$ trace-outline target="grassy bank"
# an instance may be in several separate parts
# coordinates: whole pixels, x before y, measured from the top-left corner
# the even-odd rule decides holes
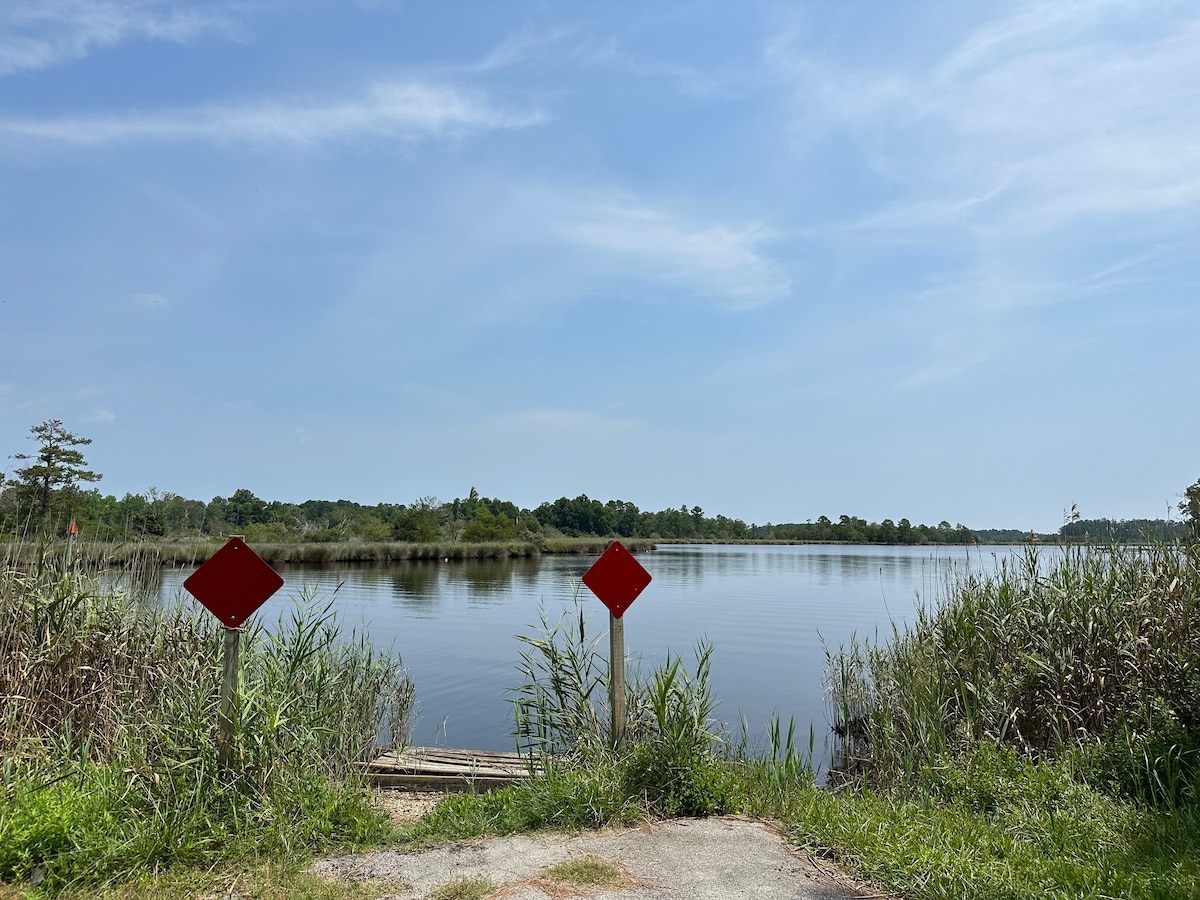
[[[216,759],[220,629],[208,614],[143,607],[123,595],[99,592],[88,578],[44,564],[30,569],[7,566],[0,572],[0,758],[6,790],[0,797],[0,881],[52,895],[64,891],[84,894],[158,873],[258,866],[265,859],[282,866],[320,850],[378,841],[389,833],[384,819],[369,807],[367,790],[355,779],[355,764],[370,754],[384,735],[403,736],[412,704],[412,686],[395,656],[375,651],[361,635],[342,633],[328,608],[303,601],[269,633],[255,626],[243,634],[240,699],[235,712],[236,766],[221,768]]]
[[[428,543],[348,541],[344,542],[253,542],[253,548],[268,564],[303,564],[384,563],[402,561],[490,559],[534,557],[544,554],[598,555],[608,547],[612,539],[582,538],[551,538],[538,543],[514,541],[500,542],[450,542]],[[164,566],[187,567],[201,565],[225,543],[225,537],[210,540],[117,542],[79,541],[73,549],[74,557],[85,570],[108,566],[150,569]],[[12,564],[32,566],[45,554],[46,548],[33,540],[7,544],[0,553]],[[647,552],[656,549],[653,540],[626,539],[622,542],[633,553]]]
[[[833,787],[819,786],[810,759],[816,738],[774,722],[760,741],[729,732],[717,719],[708,677],[716,650],[708,645],[629,678],[627,742],[614,748],[607,737],[605,633],[577,613],[544,621],[517,646],[516,729],[520,744],[548,759],[544,776],[486,795],[454,795],[401,835],[407,846],[544,828],[573,830],[663,817],[737,813],[777,819],[796,843],[875,884],[909,898],[1200,897],[1200,815],[1197,702],[1200,661],[1200,552],[1157,548],[1135,553],[1076,550],[951,583],[906,629],[830,652],[828,689],[849,753]],[[196,896],[203,870],[241,872],[262,896],[322,895],[298,868],[307,854],[389,837],[348,772],[381,725],[381,708],[403,712],[403,681],[397,666],[361,645],[322,639],[330,623],[299,615],[276,641],[259,634],[245,667],[250,699],[240,722],[246,769],[234,777],[214,766],[216,637],[202,620],[139,613],[118,598],[96,597],[56,572],[10,571],[1,611],[5,781],[16,785],[0,803],[0,879],[24,886],[40,876],[40,892],[80,893],[108,884],[148,885],[145,895]],[[194,683],[185,690],[156,674],[161,666]],[[332,705],[349,710],[334,723],[322,717]]]
[[[913,898],[1129,897],[1166,898],[1200,896],[1200,803],[1197,796],[1196,677],[1200,644],[1200,559],[1196,553],[1160,547],[1146,552],[1070,552],[1055,560],[1028,559],[991,577],[968,577],[953,584],[907,628],[875,643],[858,643],[831,654],[829,688],[853,755],[833,787],[818,787],[808,756],[786,729],[773,725],[760,748],[730,735],[713,719],[707,680],[711,649],[701,648],[691,671],[675,659],[630,686],[631,742],[619,751],[606,744],[605,668],[583,620],[568,616],[525,639],[517,701],[522,739],[558,755],[544,778],[483,797],[453,797],[406,834],[414,844],[547,827],[574,829],[668,815],[747,814],[778,819],[797,843],[888,890]]]

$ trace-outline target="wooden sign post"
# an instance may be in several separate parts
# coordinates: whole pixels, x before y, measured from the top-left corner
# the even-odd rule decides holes
[[[284,580],[239,537],[233,537],[184,582],[183,587],[224,623],[222,679],[218,720],[218,762],[225,767],[232,766],[234,761],[234,728],[240,661],[241,624],[284,584]]]
[[[609,693],[611,717],[611,739],[614,746],[619,746],[623,743],[627,720],[626,703],[624,636],[623,615],[625,611],[653,578],[619,541],[612,543],[582,577],[583,582],[610,610],[610,676]]]
[[[626,704],[625,669],[624,634],[623,618],[610,612],[610,684],[609,688],[611,719],[610,731],[612,744],[618,748],[623,742],[627,719]]]
[[[219,733],[218,744],[218,764],[223,767],[229,767],[233,765],[235,740],[234,715],[238,690],[238,680],[240,661],[240,645],[241,629],[226,627],[224,631],[222,681],[218,722]]]

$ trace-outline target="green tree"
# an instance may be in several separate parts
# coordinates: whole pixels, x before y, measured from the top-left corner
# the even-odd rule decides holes
[[[392,519],[392,536],[394,540],[412,542],[422,542],[429,543],[437,541],[441,536],[441,519],[443,512],[443,505],[436,497],[428,496],[419,499],[409,506],[399,508]]]
[[[235,491],[228,499],[225,509],[225,519],[232,527],[241,528],[251,524],[264,524],[269,520],[267,503],[248,490],[243,488]]]
[[[32,454],[18,453],[13,455],[14,459],[31,462],[15,471],[18,496],[45,521],[56,497],[64,496],[70,498],[78,482],[95,482],[100,480],[101,474],[89,470],[82,452],[76,448],[92,444],[91,439],[78,436],[66,430],[61,420],[52,419],[31,427],[29,439],[38,443],[38,451]]]
[[[126,536],[131,537],[146,535],[158,537],[164,535],[166,531],[160,516],[152,503],[145,495],[126,493],[119,503],[123,529]]]
[[[363,541],[374,542],[388,541],[391,537],[391,527],[377,514],[367,511],[361,511],[353,523],[353,530]]]
[[[899,530],[895,523],[889,518],[885,518],[879,525],[877,529],[877,542],[888,544],[895,544],[899,542]]]
[[[1199,479],[1185,490],[1184,499],[1180,502],[1179,507],[1194,540],[1200,540],[1200,479]]]
[[[477,517],[466,526],[462,534],[462,540],[469,542],[482,542],[511,540],[515,538],[516,529],[514,521],[506,516],[493,514],[484,506],[479,511]]]

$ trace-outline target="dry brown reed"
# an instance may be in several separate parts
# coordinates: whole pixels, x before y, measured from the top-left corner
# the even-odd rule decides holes
[[[7,761],[68,756],[101,761],[129,755],[144,759],[209,751],[213,743],[220,668],[220,625],[205,612],[181,607],[161,608],[102,585],[94,576],[44,555],[32,568],[6,564],[0,570],[0,753]],[[375,651],[361,634],[340,632],[329,602],[323,608],[304,598],[270,630],[254,623],[243,636],[242,685],[237,718],[244,752],[262,759],[300,747],[325,757],[313,762],[332,773],[377,748],[381,733],[403,741],[413,703],[412,685],[395,657]]]

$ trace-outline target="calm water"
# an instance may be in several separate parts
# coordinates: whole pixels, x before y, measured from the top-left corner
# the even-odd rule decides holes
[[[696,642],[706,637],[715,644],[712,677],[722,719],[736,727],[744,715],[756,739],[771,714],[794,717],[805,744],[811,722],[821,743],[829,725],[821,685],[825,645],[834,648],[851,637],[890,634],[891,622],[909,621],[920,599],[934,600],[948,575],[960,570],[993,570],[999,560],[1021,552],[1019,548],[816,546],[663,546],[638,558],[655,579],[625,615],[626,651],[646,669],[661,661],[668,650],[690,658]],[[521,682],[515,666],[520,646],[514,635],[533,634],[540,606],[552,620],[576,608],[573,597],[592,558],[552,556],[539,559],[404,563],[321,567],[279,566],[286,586],[258,612],[269,624],[304,591],[328,600],[336,589],[335,606],[342,624],[366,629],[376,646],[394,646],[415,682],[420,709],[413,742],[483,749],[512,749],[510,689]],[[580,592],[594,635],[605,637],[608,611],[583,587]],[[163,602],[177,602],[189,570],[165,572],[160,596]]]

